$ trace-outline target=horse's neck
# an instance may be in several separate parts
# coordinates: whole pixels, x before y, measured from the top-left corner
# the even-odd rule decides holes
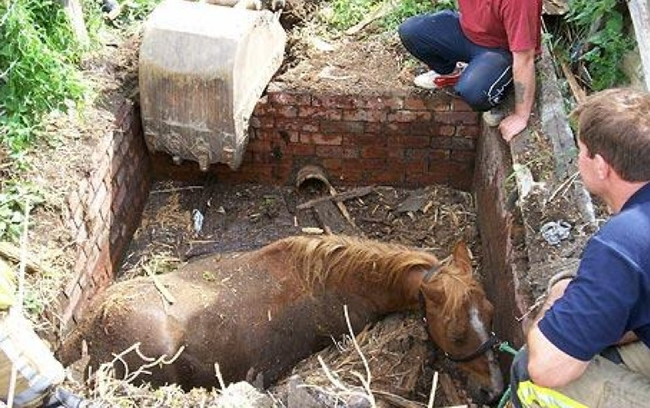
[[[349,294],[363,298],[374,308],[376,313],[389,313],[397,311],[409,310],[413,310],[417,308],[419,304],[419,288],[425,271],[421,268],[415,267],[398,278],[395,285],[392,286],[375,284],[361,280],[354,279],[342,282],[341,289]]]

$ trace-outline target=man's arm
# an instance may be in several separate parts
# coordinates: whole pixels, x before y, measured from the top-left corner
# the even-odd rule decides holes
[[[534,103],[536,86],[535,69],[535,49],[518,52],[513,52],[513,75],[515,98],[514,112],[501,121],[499,128],[503,138],[508,142],[519,133],[524,130],[527,125],[532,109]]]
[[[527,336],[527,342],[529,353],[528,371],[531,379],[536,384],[543,387],[554,388],[560,387],[565,385],[580,377],[586,369],[589,363],[576,359],[565,353],[556,347],[549,341],[535,324]]]
[[[527,345],[529,353],[528,369],[530,377],[534,383],[540,386],[551,388],[563,386],[581,376],[589,362],[585,362],[574,358],[560,350],[547,339],[538,327],[538,323],[547,311],[557,299],[561,298],[570,282],[570,278],[557,281],[550,289],[546,300],[538,316],[527,335]]]

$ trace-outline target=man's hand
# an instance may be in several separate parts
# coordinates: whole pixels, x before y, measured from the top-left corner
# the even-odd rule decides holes
[[[510,142],[514,137],[526,128],[528,121],[528,117],[523,117],[516,114],[513,114],[506,117],[500,122],[499,126],[499,130],[503,138],[506,142]]]
[[[525,51],[513,52],[513,76],[515,100],[514,109],[514,113],[500,122],[499,129],[504,140],[509,142],[526,127],[531,113],[534,102],[536,86],[535,73],[535,49]]]

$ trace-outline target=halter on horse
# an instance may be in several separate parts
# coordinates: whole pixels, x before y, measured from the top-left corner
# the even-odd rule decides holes
[[[79,325],[59,349],[58,357],[67,365],[79,357],[82,338],[87,341],[90,365],[96,369],[101,363],[112,363],[119,377],[147,362],[142,356],[173,356],[184,349],[172,363],[150,367],[151,375],[141,379],[156,385],[176,382],[185,388],[218,386],[214,364],[218,363],[225,382],[243,381],[248,375],[262,374],[266,385],[274,382],[301,360],[331,343],[331,339],[349,333],[342,309],[347,304],[351,327],[357,334],[365,325],[393,312],[418,309],[420,295],[424,300],[429,335],[440,348],[451,356],[478,355],[470,361],[458,363],[467,376],[474,399],[494,399],[503,389],[502,377],[491,350],[478,354],[474,351],[487,347],[493,309],[479,284],[472,276],[468,249],[463,243],[457,246],[450,261],[442,264],[431,254],[402,246],[364,239],[339,236],[317,237],[292,237],[277,241],[257,250],[226,259],[219,254],[192,261],[178,270],[155,278],[145,277],[114,284],[92,302]],[[170,304],[158,289],[163,284],[176,300]],[[139,343],[139,352],[126,354],[117,359],[113,356]],[[436,266],[435,275],[425,277],[426,271]]]

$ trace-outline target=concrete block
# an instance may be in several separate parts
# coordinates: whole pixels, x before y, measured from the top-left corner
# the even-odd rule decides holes
[[[177,161],[186,160],[196,161],[204,172],[213,163],[224,163],[234,170],[239,167],[247,143],[250,117],[258,100],[271,78],[282,63],[287,36],[276,15],[267,10],[256,11],[181,0],[166,0],[156,8],[145,25],[139,60],[139,84],[145,139],[149,150],[167,152]]]

